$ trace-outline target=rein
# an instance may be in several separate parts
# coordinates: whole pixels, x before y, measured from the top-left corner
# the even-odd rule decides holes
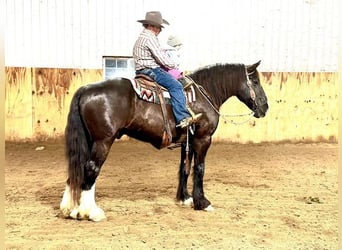
[[[223,119],[225,124],[230,123],[236,125],[240,125],[248,122],[253,117],[254,113],[252,110],[250,113],[244,114],[221,114],[217,108],[214,105],[208,95],[205,91],[202,86],[198,85],[191,77],[187,76],[184,77],[191,81],[193,85],[195,85],[201,94],[209,104],[216,113]],[[251,88],[252,84],[250,80],[249,75],[253,74],[255,72],[249,73],[247,71],[247,67],[245,70],[246,73],[247,85],[250,90],[251,97],[254,102],[256,97],[254,90]],[[229,117],[227,118],[238,117],[246,117],[244,116],[249,116],[245,121],[241,122],[235,122],[231,119],[229,120],[225,118]]]
[[[247,114],[243,114],[229,115],[225,115],[219,114],[221,118],[222,117],[223,119],[225,124],[226,123],[230,123],[236,125],[241,125],[248,122],[253,116],[254,112],[251,112]],[[235,122],[232,120],[227,120],[226,117],[243,117],[245,116],[249,116],[245,121],[239,122]]]

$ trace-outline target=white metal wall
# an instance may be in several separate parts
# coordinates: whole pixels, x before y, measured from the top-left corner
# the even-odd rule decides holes
[[[161,33],[160,38],[162,42],[171,34],[178,34],[184,40],[183,57],[183,69],[190,70],[205,65],[217,62],[239,62],[247,64],[262,59],[261,71],[338,71],[338,48],[339,0],[210,0],[175,0],[171,1],[149,0],[6,0],[5,57],[6,66],[50,67],[55,68],[102,68],[102,55],[131,55],[134,42],[142,27],[136,20],[144,18],[146,10],[160,10],[171,25]]]

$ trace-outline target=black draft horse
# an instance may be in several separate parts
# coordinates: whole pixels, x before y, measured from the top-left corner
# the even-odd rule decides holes
[[[115,139],[119,138],[124,134],[136,139],[150,143],[157,148],[161,142],[164,129],[164,122],[160,105],[147,102],[138,98],[132,87],[129,79],[119,78],[81,87],[77,90],[72,99],[65,132],[66,144],[66,156],[68,160],[68,177],[60,208],[65,217],[98,221],[106,218],[103,210],[95,204],[95,181]],[[190,136],[190,149],[188,153],[189,159],[194,161],[193,170],[193,184],[192,197],[188,191],[187,184],[189,173],[185,168],[186,147],[185,138],[186,129],[177,129],[170,104],[167,109],[172,132],[172,143],[181,144],[181,154],[177,195],[176,199],[184,204],[192,204],[195,210],[212,210],[211,204],[204,194],[203,183],[206,153],[211,144],[212,136],[218,125],[220,115],[218,111],[223,103],[231,96],[235,96],[252,110],[255,118],[264,117],[268,109],[267,98],[260,82],[257,68],[261,61],[247,67],[243,64],[218,64],[202,68],[189,75],[201,88],[196,88],[196,101],[189,104],[192,110],[203,115],[193,127],[194,134]]]

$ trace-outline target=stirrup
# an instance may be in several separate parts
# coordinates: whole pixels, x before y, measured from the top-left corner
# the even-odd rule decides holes
[[[187,105],[186,107],[191,116],[194,121],[197,121],[202,115],[202,113],[195,114],[195,112]]]
[[[184,118],[183,121],[182,119],[178,125],[175,126],[178,127],[179,127],[183,129],[187,127],[193,123],[193,118],[191,117],[186,117],[188,118]]]
[[[179,127],[183,129],[188,127],[198,121],[198,120],[202,115],[202,113],[197,113],[199,114],[194,114],[194,116],[192,116],[185,118],[177,125],[175,126],[178,127]]]

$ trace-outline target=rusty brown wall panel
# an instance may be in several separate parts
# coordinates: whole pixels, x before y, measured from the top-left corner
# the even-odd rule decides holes
[[[55,138],[63,136],[66,122],[66,119],[69,109],[70,102],[73,94],[79,87],[102,79],[102,70],[91,70],[69,69],[53,69],[35,68],[33,71],[33,105],[34,109],[33,124],[34,136],[36,139]]]
[[[17,67],[8,68],[8,67],[4,69],[6,74],[5,93],[5,137],[7,140],[26,139],[31,139],[33,136],[32,119],[33,115],[32,104],[32,85],[31,68]]]
[[[230,122],[225,122],[221,119],[218,129],[218,133],[215,133],[214,140],[227,140],[237,142],[289,141],[338,141],[338,73],[324,72],[264,72],[260,74],[262,84],[267,95],[270,108],[266,116],[261,119],[257,119],[245,117],[240,118],[236,117],[229,118],[240,125],[235,125]],[[250,111],[235,98],[232,98],[221,107],[220,114],[242,114],[247,113]]]
[[[235,125],[230,122],[225,122],[221,119],[217,130],[214,135],[214,141],[252,142],[273,141],[322,141],[337,141],[338,127],[338,110],[337,106],[338,94],[338,74],[325,72],[291,72],[264,72],[260,74],[261,80],[268,97],[270,108],[265,118],[260,119],[232,117],[228,119],[241,124]],[[43,140],[49,138],[58,138],[64,135],[64,129],[71,99],[74,92],[81,86],[89,83],[98,81],[102,79],[102,69],[67,69],[45,68],[16,68],[6,67],[6,98],[5,102],[6,120],[5,136],[7,140]],[[230,98],[221,108],[220,113],[225,115],[249,113],[248,109],[235,98]]]
[[[6,67],[7,76],[6,83],[6,129],[5,138],[8,140],[23,140],[27,139],[34,140],[41,140],[60,137],[64,134],[64,130],[66,122],[66,118],[72,96],[76,89],[83,85],[101,80],[102,78],[102,70],[72,69],[40,68],[16,68]]]

